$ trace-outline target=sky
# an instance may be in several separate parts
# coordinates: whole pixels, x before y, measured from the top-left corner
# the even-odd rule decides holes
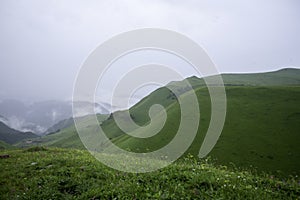
[[[300,0],[245,0],[241,1],[231,0],[184,1],[166,0],[128,0],[102,1],[90,0],[86,1],[70,0],[0,0],[0,100],[9,98],[20,99],[27,101],[58,100],[66,100],[71,98],[75,79],[80,68],[89,55],[96,47],[112,37],[123,32],[141,28],[161,28],[176,31],[187,36],[198,43],[207,53],[216,65],[219,73],[235,73],[271,71],[287,67],[300,67],[300,11]],[[143,52],[130,56],[122,62],[116,63],[108,79],[117,81],[121,74],[119,69],[125,65],[129,66],[138,63],[145,63],[153,58],[160,62],[164,62],[178,68],[185,66],[181,61],[164,53],[150,52]],[[110,89],[98,95],[102,101],[107,101]],[[184,75],[189,76],[194,73],[187,69]],[[141,92],[137,99],[143,96]],[[153,87],[144,90],[150,91]]]

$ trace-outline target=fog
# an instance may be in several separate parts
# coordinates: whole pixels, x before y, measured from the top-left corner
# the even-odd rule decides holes
[[[92,51],[100,44],[115,35],[130,30],[147,27],[170,29],[186,35],[201,45],[212,59],[220,72],[246,72],[269,71],[287,67],[300,67],[300,28],[299,24],[300,14],[300,4],[298,0],[279,0],[215,1],[164,1],[158,0],[150,1],[142,0],[120,1],[49,1],[33,1],[1,0],[0,5],[0,65],[1,69],[0,78],[0,99],[18,99],[23,101],[70,100],[72,94],[74,81],[81,65]],[[164,54],[157,55],[153,52],[147,53],[159,61],[163,61],[179,69],[185,65],[179,61]],[[115,66],[110,76],[110,80],[117,80],[120,75],[120,68],[126,64],[118,62]],[[149,57],[144,57],[140,54],[127,59],[128,66],[138,58],[140,62],[146,62]],[[110,89],[100,94],[99,99],[105,102],[108,98]],[[145,92],[135,96],[134,103],[153,88],[145,89]],[[194,73],[186,68],[184,76],[189,76]]]

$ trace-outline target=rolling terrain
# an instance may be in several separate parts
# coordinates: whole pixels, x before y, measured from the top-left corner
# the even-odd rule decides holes
[[[30,140],[30,144],[25,140],[16,144],[17,147],[29,147],[35,145],[44,145],[53,147],[68,148],[84,149],[84,147],[78,135],[75,127],[73,118],[69,118],[71,119],[63,120],[49,129],[54,131],[43,137],[40,137]],[[98,114],[97,116],[99,122],[104,121],[108,117],[107,113],[102,115]],[[89,127],[87,124],[86,127],[90,128],[93,133],[97,127]],[[82,121],[83,120],[87,119],[88,121],[89,116],[82,117]]]
[[[264,171],[275,171],[279,170],[285,173],[299,173],[300,165],[300,148],[299,144],[300,138],[300,108],[299,104],[300,98],[300,87],[248,87],[232,86],[226,87],[227,99],[227,116],[222,134],[213,150],[209,155],[219,163],[230,165],[231,162],[240,167],[252,166]],[[156,150],[164,146],[172,139],[178,128],[180,112],[178,104],[175,102],[172,106],[168,107],[168,119],[162,131],[155,136],[148,139],[137,139],[124,134],[113,139],[113,142],[124,149],[129,149],[140,152]],[[196,91],[200,104],[201,113],[200,126],[196,138],[187,153],[198,155],[199,150],[208,127],[210,119],[210,100],[207,88],[200,88]],[[132,110],[132,116],[139,116],[139,115]],[[150,132],[152,130],[145,130]]]
[[[285,174],[300,174],[300,147],[299,143],[300,139],[300,69],[283,69],[275,72],[251,74],[226,74],[222,75],[226,86],[227,104],[227,115],[225,125],[222,134],[213,150],[209,155],[216,163],[244,168],[255,168],[259,171],[264,171],[277,172]],[[148,115],[149,108],[154,104],[158,104],[163,105],[166,109],[168,117],[165,125],[161,131],[155,136],[145,139],[137,139],[124,134],[116,124],[112,115],[107,119],[99,115],[101,126],[107,135],[115,144],[124,149],[136,152],[146,152],[158,149],[164,146],[173,138],[177,131],[180,120],[180,108],[177,100],[173,93],[166,87],[162,87],[153,92],[138,103],[130,108],[130,113],[133,120],[139,125],[146,125],[150,119]],[[211,106],[209,94],[203,80],[196,77],[192,77],[187,79],[191,84],[196,92],[200,107],[201,115],[198,133],[193,143],[187,152],[195,156],[197,156],[210,121],[210,112]],[[74,125],[68,127],[56,133],[38,139],[37,143],[49,146],[76,148],[82,149],[84,148],[76,132]],[[183,98],[189,98],[189,91],[182,87],[182,82],[171,82],[169,86],[174,87]],[[143,133],[138,130],[131,130],[141,134],[146,134],[152,130],[143,129]],[[154,124],[160,122],[160,115],[158,112]],[[88,127],[90,132],[97,131],[97,127]]]
[[[211,102],[207,87],[203,84],[203,80],[196,77],[188,78],[197,96],[201,113],[198,132],[195,139],[185,155],[167,167],[151,173],[127,173],[112,169],[99,162],[89,153],[85,149],[77,133],[72,119],[64,120],[54,125],[48,135],[31,139],[24,139],[13,146],[0,141],[0,199],[176,199],[298,199],[300,195],[299,175],[300,163],[300,126],[300,80],[296,79],[295,84],[282,84],[289,78],[280,78],[280,73],[294,75],[300,71],[281,70],[264,76],[271,76],[275,79],[269,79],[269,84],[260,82],[256,74],[239,82],[236,74],[230,83],[226,82],[227,108],[227,115],[223,131],[216,145],[207,158],[200,160],[197,156],[210,121]],[[133,138],[122,132],[114,120],[115,113],[111,115],[96,115],[100,125],[104,130],[107,136],[113,143],[126,150],[137,152],[146,152],[158,149],[167,144],[176,134],[180,120],[180,106],[176,97],[168,88],[162,87],[143,99],[129,110],[131,118],[140,126],[150,124],[149,109],[153,104],[159,104],[164,106],[168,117],[164,126],[157,135],[144,139]],[[100,130],[98,126],[91,125],[91,115],[80,118],[78,126],[82,127],[89,133],[96,133]],[[131,130],[139,134],[146,134],[159,126],[159,122],[164,119],[159,111],[154,116],[151,128],[141,130],[137,129]],[[176,89],[181,98],[190,98],[190,90],[184,87],[182,82],[173,82],[168,85]],[[122,154],[101,154],[102,140],[92,152],[110,160],[113,158],[119,161],[124,159]],[[146,160],[153,165],[158,165],[165,160]],[[23,149],[12,149],[16,146],[23,147],[30,147]],[[123,169],[130,167],[127,162]],[[117,111],[121,116],[124,111]],[[125,157],[130,161],[131,157]]]

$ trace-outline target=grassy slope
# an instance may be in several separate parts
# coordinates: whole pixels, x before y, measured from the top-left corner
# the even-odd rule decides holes
[[[200,161],[190,157],[179,161],[161,170],[151,173],[142,174],[124,173],[109,168],[94,159],[88,152],[79,150],[32,148],[27,150],[20,150],[0,151],[0,154],[9,154],[10,158],[4,159],[0,159],[0,199],[116,199],[197,199],[297,199],[300,194],[299,177],[293,177],[283,180],[277,178],[266,174],[260,175],[248,171],[230,170],[222,166],[216,166],[205,160]]]
[[[259,86],[273,86],[294,85],[300,85],[300,69],[292,68],[286,68],[277,71],[260,73],[253,73],[231,74],[222,74],[222,77],[224,84],[228,86],[232,85]],[[199,86],[203,86],[205,85],[205,81],[194,76],[189,78],[189,80],[193,86],[197,87]],[[176,84],[176,81],[171,83]]]
[[[5,142],[0,140],[0,150],[9,149],[14,149],[15,147]]]
[[[300,167],[300,148],[298,144],[300,137],[299,115],[300,111],[299,103],[300,97],[300,88],[296,86],[273,86],[282,84],[291,85],[293,84],[300,85],[299,74],[300,70],[287,69],[274,72],[261,74],[227,75],[223,75],[225,82],[229,85],[235,83],[238,85],[256,85],[263,84],[268,86],[226,86],[228,106],[226,123],[220,139],[210,155],[217,160],[218,163],[225,164],[233,163],[240,167],[246,167],[252,165],[260,170],[274,171],[280,170],[287,174],[294,173],[299,173]],[[173,137],[177,130],[180,115],[179,108],[175,98],[170,91],[165,88],[160,88],[142,100],[130,109],[133,118],[137,124],[142,125],[149,121],[148,111],[151,105],[157,103],[167,107],[168,118],[167,123],[160,133],[149,139],[135,139],[123,134],[115,123],[112,117],[102,123],[102,127],[113,141],[119,146],[125,149],[130,149],[138,152],[161,148]],[[202,86],[203,81],[193,77],[188,79],[196,90],[200,104],[201,114],[200,126],[197,137],[189,150],[190,153],[197,155],[210,120],[210,100],[206,87]],[[43,139],[44,144],[52,146],[83,148],[75,131],[74,127],[70,127],[58,133],[48,136]],[[170,84],[177,86],[180,89],[182,82],[175,82]],[[155,120],[159,121],[159,117]]]
[[[250,165],[254,166],[261,170],[281,170],[284,174],[295,173],[299,174],[300,170],[300,148],[299,144],[300,138],[300,108],[299,104],[300,100],[300,87],[255,87],[253,88],[232,88],[227,90],[227,95],[231,97],[228,100],[228,106],[226,122],[221,136],[216,146],[213,150],[210,155],[218,159],[218,162],[225,164],[232,162],[238,166],[246,167]]]
[[[287,174],[300,172],[300,148],[299,144],[300,138],[300,109],[299,105],[300,97],[300,87],[277,87],[227,87],[226,91],[228,104],[226,122],[221,136],[216,146],[210,154],[218,163],[225,164],[233,163],[240,167],[246,167],[251,165],[261,170],[273,171],[280,170]],[[176,133],[180,114],[178,105],[175,104],[168,108],[168,119],[164,127],[160,133],[149,139],[137,139],[124,135],[119,137],[113,141],[119,146],[125,149],[133,149],[141,152],[160,148],[169,142]],[[207,130],[210,119],[210,109],[209,96],[206,88],[202,88],[197,90],[200,105],[201,113],[200,127],[196,138],[188,152],[197,155],[202,143],[203,137]]]
[[[257,85],[271,86],[278,85],[276,86],[289,85],[300,85],[300,71],[299,69],[291,68],[285,68],[287,69],[282,69],[277,71],[271,72],[262,73],[242,74],[224,74],[222,75],[224,83],[227,84],[237,84],[246,85],[259,86]]]
[[[240,87],[234,86],[226,86],[227,103],[228,107],[226,120],[223,132],[217,144],[214,149],[210,154],[218,163],[225,164],[233,163],[240,167],[247,167],[251,165],[258,168],[259,170],[274,171],[280,170],[283,174],[300,173],[300,125],[300,86],[300,70],[292,69],[285,69],[275,72],[256,74],[230,75],[223,75],[224,81],[227,85],[249,85]],[[144,122],[150,119],[147,113],[151,105],[162,102],[162,105],[167,105],[168,118],[167,122],[161,132],[156,136],[149,139],[135,139],[127,135],[123,135],[113,140],[119,146],[125,149],[134,149],[134,151],[144,151],[156,149],[163,147],[167,142],[171,140],[177,130],[180,113],[178,105],[174,99],[168,98],[170,93],[163,88],[156,91],[132,108],[131,112],[135,119]],[[209,95],[206,88],[202,86],[202,81],[194,77],[188,79],[196,89],[200,106],[201,114],[200,126],[197,137],[188,152],[197,155],[210,120],[210,102]],[[174,84],[180,87],[181,82],[178,82]],[[263,86],[248,86],[250,85],[265,85]],[[297,86],[287,86],[295,84]]]
[[[51,127],[46,130],[45,134],[52,134],[58,132],[63,129],[66,128],[67,128],[73,125],[74,123],[74,122],[73,118],[67,118],[69,119],[65,119],[60,121]]]

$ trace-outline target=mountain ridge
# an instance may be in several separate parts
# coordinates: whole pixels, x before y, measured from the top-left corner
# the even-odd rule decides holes
[[[22,132],[11,128],[4,123],[0,121],[0,140],[12,145],[25,139],[29,139],[37,137],[38,136],[33,133],[29,132]]]

